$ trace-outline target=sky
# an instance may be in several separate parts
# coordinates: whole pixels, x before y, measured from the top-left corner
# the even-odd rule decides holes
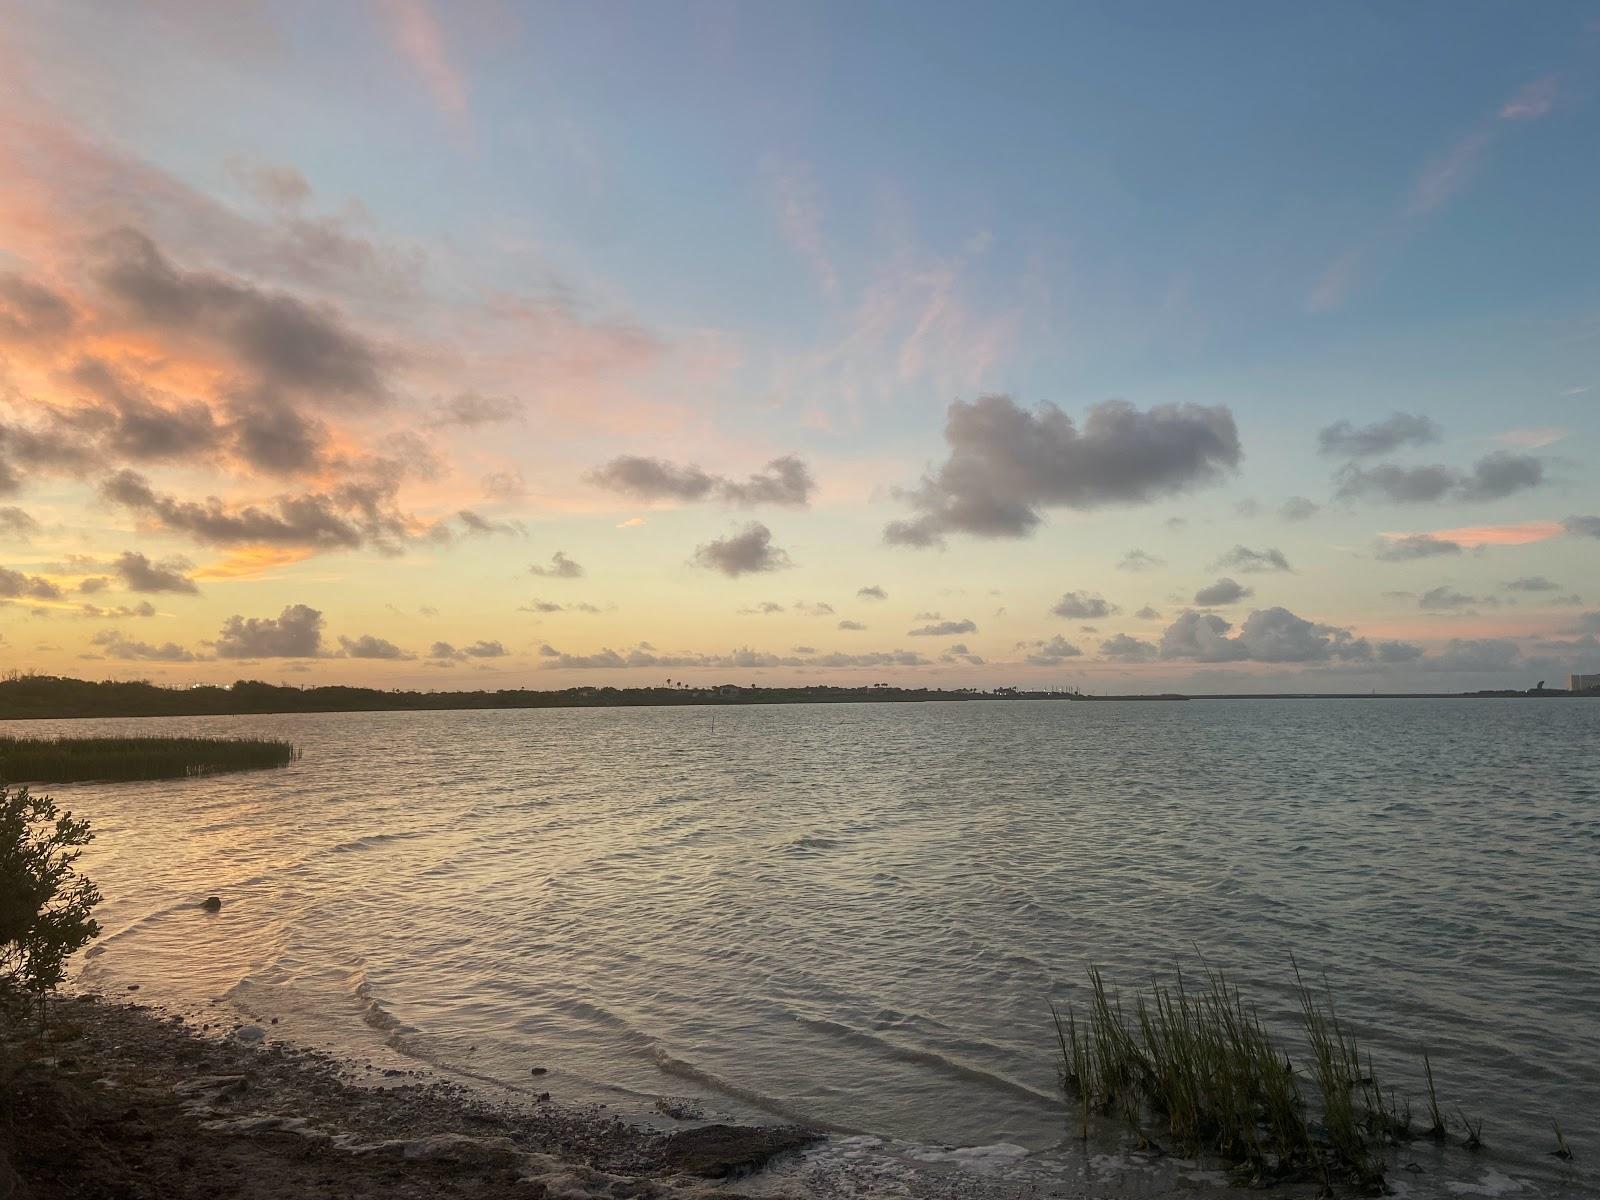
[[[432,688],[828,683],[1079,688],[1088,692],[1464,690],[1554,684],[1600,663],[1600,3],[1269,3],[827,4],[0,0],[0,669],[181,684],[254,680]]]

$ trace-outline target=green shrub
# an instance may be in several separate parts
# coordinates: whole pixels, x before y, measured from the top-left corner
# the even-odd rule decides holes
[[[61,983],[68,958],[100,932],[90,913],[102,897],[92,882],[75,871],[76,861],[93,836],[87,821],[59,811],[52,798],[0,784],[0,1007],[17,1014],[33,1003],[42,1006],[45,996]]]

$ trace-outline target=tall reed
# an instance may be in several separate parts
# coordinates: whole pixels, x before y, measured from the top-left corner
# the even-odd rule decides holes
[[[1096,968],[1089,971],[1090,992],[1083,1021],[1069,1005],[1064,1016],[1052,1006],[1061,1061],[1060,1079],[1065,1093],[1078,1101],[1085,1138],[1091,1111],[1127,1122],[1145,1143],[1152,1135],[1169,1139],[1181,1152],[1215,1154],[1253,1183],[1300,1177],[1342,1182],[1368,1192],[1382,1191],[1385,1168],[1383,1146],[1407,1135],[1410,1112],[1382,1090],[1369,1067],[1363,1073],[1358,1045],[1342,1024],[1331,1001],[1320,1001],[1295,970],[1301,1022],[1309,1050],[1310,1078],[1322,1121],[1314,1125],[1292,1062],[1242,992],[1220,972],[1203,965],[1200,979],[1192,982],[1180,968],[1170,984],[1157,981],[1127,1009]]]

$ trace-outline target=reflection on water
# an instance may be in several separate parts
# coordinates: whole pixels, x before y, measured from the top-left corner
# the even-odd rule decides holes
[[[1419,1094],[1418,1048],[1426,1042],[1446,1107],[1484,1116],[1494,1163],[1515,1176],[1591,1170],[1582,1148],[1600,1145],[1600,702],[1465,701],[1045,703],[426,713],[18,723],[8,733],[137,729],[287,736],[306,752],[284,770],[160,784],[57,787],[101,840],[86,861],[107,895],[90,979],[197,1010],[213,998],[281,1017],[295,1037],[356,1046],[363,1037],[484,1076],[524,1082],[532,1065],[551,1067],[549,1087],[698,1096],[714,1110],[755,1111],[930,1141],[1048,1146],[1063,1137],[1046,1003],[1080,993],[1091,962],[1126,987],[1199,952],[1231,971],[1275,1018],[1293,1011],[1289,953],[1311,972],[1326,971],[1382,1073]],[[1552,1118],[1580,1152],[1573,1169],[1553,1161]],[[194,907],[208,893],[225,899],[220,914]]]

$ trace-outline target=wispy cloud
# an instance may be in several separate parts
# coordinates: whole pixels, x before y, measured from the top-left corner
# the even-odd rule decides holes
[[[1494,435],[1489,439],[1503,445],[1533,449],[1545,447],[1565,438],[1570,434],[1570,430],[1554,427],[1531,427],[1510,429]]]
[[[381,9],[387,21],[389,35],[398,50],[422,79],[436,105],[460,132],[467,133],[470,116],[466,80],[451,57],[439,24],[427,0],[381,0]]]
[[[1541,119],[1553,110],[1558,92],[1558,79],[1546,76],[1527,83],[1495,111],[1440,150],[1429,156],[1414,173],[1398,211],[1364,240],[1343,250],[1314,283],[1306,298],[1307,308],[1315,313],[1340,308],[1359,285],[1371,262],[1405,239],[1422,222],[1441,209],[1470,184],[1509,125]]]
[[[829,296],[835,295],[839,288],[839,276],[828,250],[823,231],[823,211],[819,187],[810,164],[769,158],[763,165],[763,175],[784,239],[813,271],[823,292]]]

